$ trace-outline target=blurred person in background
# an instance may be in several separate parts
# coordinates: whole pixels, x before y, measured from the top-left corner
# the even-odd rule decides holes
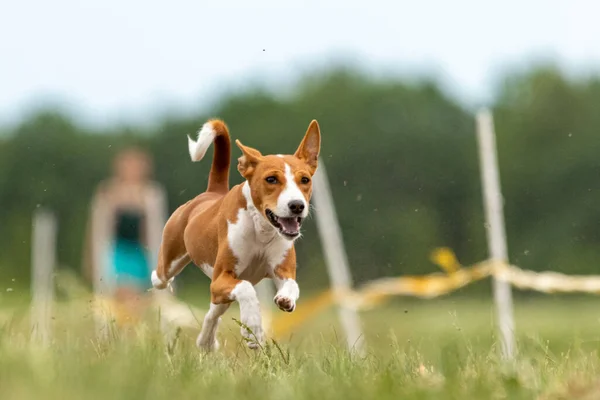
[[[88,237],[85,244],[86,261],[84,265],[86,278],[91,282],[96,296],[109,301],[117,308],[117,312],[128,319],[136,320],[150,303],[151,299],[146,292],[151,287],[150,278],[151,272],[156,263],[163,229],[166,219],[166,198],[164,190],[159,184],[151,180],[152,162],[150,155],[139,148],[127,148],[118,153],[113,161],[113,172],[111,177],[99,183],[91,201],[91,210],[88,226]],[[123,322],[117,315],[117,322]]]

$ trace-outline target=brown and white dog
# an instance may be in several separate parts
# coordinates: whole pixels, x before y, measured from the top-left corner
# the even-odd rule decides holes
[[[293,312],[300,292],[296,280],[296,260],[294,241],[299,237],[302,221],[308,216],[312,187],[311,178],[316,171],[320,146],[320,130],[317,121],[313,120],[294,155],[262,155],[259,151],[236,142],[243,154],[238,160],[238,170],[246,181],[229,189],[230,138],[227,126],[220,120],[210,120],[201,127],[196,142],[188,137],[190,155],[193,162],[202,160],[211,142],[216,145],[206,191],[178,208],[167,221],[164,229],[157,268],[152,274],[153,287],[164,290],[191,260],[212,280],[210,287],[211,303],[196,344],[207,351],[219,348],[216,333],[219,320],[233,301],[238,301],[240,309],[240,320],[256,335],[248,341],[250,347],[257,347],[264,339],[258,298],[254,286],[264,278],[272,278],[277,289],[274,301],[282,311]],[[247,338],[251,335],[242,327],[242,335]]]

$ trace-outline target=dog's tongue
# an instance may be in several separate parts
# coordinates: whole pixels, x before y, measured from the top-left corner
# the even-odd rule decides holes
[[[282,230],[286,233],[296,234],[299,231],[300,225],[297,219],[298,218],[279,218],[278,221],[281,226],[282,226]]]

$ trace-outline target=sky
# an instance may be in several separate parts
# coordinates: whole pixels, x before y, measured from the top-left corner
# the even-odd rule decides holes
[[[154,1],[150,0],[7,0],[0,3],[0,124],[15,123],[40,105],[58,105],[87,123],[104,125],[132,121],[150,121],[165,113],[187,113],[207,108],[225,94],[260,84],[277,91],[289,89],[302,73],[326,68],[336,62],[355,64],[374,75],[396,75],[406,78],[432,76],[451,94],[468,106],[485,105],[491,98],[503,72],[526,67],[541,60],[553,60],[574,75],[600,71],[600,37],[600,2],[592,0],[545,1],[425,0],[372,0],[366,1],[320,0],[295,1],[281,0],[221,0],[217,1],[189,0]]]

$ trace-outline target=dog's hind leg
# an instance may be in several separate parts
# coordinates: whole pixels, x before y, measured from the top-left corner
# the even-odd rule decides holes
[[[160,250],[159,259],[157,267],[152,273],[151,279],[154,288],[159,289],[163,289],[169,286],[169,285],[178,274],[182,271],[185,266],[189,264],[191,260],[189,255],[185,253],[182,255],[171,257],[166,256],[168,252]]]
[[[186,265],[190,263],[191,259],[186,249],[183,236],[185,228],[186,213],[189,208],[187,202],[186,205],[182,206],[175,211],[167,221],[163,230],[162,239],[159,251],[157,265],[156,269],[152,272],[151,279],[153,287],[157,289],[166,289],[173,280],[175,276],[179,274]]]

